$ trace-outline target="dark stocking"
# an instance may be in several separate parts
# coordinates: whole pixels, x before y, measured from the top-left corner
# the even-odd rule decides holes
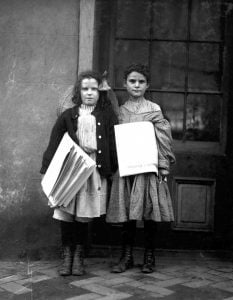
[[[129,246],[133,247],[135,238],[136,228],[136,221],[134,220],[131,221],[123,223],[122,234],[122,244],[123,246],[127,245],[131,245]]]
[[[87,233],[88,223],[84,222],[76,222],[78,221],[74,222],[73,239],[74,246],[75,245],[84,245],[85,239],[87,235]]]
[[[73,222],[68,222],[60,221],[61,235],[61,239],[63,247],[64,246],[72,246],[73,242]]]
[[[155,222],[151,220],[146,220],[148,221],[144,221],[144,233],[145,241],[144,239],[145,248],[148,249],[153,249],[154,251],[155,243],[156,226],[156,222]]]

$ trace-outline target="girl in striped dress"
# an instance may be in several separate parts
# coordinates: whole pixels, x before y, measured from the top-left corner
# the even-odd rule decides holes
[[[122,223],[122,253],[118,264],[113,267],[112,272],[120,273],[133,266],[133,256],[132,252],[136,228],[136,220],[144,220],[145,246],[145,251],[142,272],[146,273],[150,273],[154,271],[155,262],[154,257],[154,241],[156,222],[170,222],[174,220],[172,204],[167,184],[167,177],[170,171],[170,164],[175,162],[175,158],[172,149],[171,143],[172,141],[170,124],[164,117],[159,106],[155,103],[149,101],[144,98],[144,94],[149,86],[149,72],[147,67],[143,65],[138,64],[129,66],[125,71],[124,78],[124,86],[126,87],[129,97],[125,104],[120,106],[119,117],[119,123],[126,123],[144,121],[149,121],[153,123],[158,147],[158,174],[152,173],[147,173],[130,176],[120,177],[118,172],[114,175],[110,199],[107,212],[106,220],[110,223]]]

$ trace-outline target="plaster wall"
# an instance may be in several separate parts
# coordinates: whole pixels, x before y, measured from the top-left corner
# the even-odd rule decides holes
[[[59,99],[65,95],[74,82],[76,76],[78,48],[79,0],[0,0],[0,136],[0,257],[9,256],[25,257],[31,255],[37,258],[54,255],[59,245],[59,228],[56,223],[51,217],[52,212],[47,205],[47,200],[41,191],[39,170],[41,166],[41,158],[47,144],[51,128],[56,118],[56,109]]]

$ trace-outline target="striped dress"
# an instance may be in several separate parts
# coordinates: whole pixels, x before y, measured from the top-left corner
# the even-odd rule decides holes
[[[120,177],[118,172],[114,175],[109,204],[107,209],[106,222],[113,223],[126,222],[130,220],[152,220],[158,222],[169,222],[174,220],[173,208],[168,186],[166,181],[160,181],[155,173],[140,174],[133,176]],[[154,128],[158,146],[158,167],[169,172],[170,168],[170,164],[175,162],[175,158],[173,153],[171,144],[172,140],[170,124],[163,116],[159,105],[145,99],[139,102],[128,101],[120,107],[119,120],[120,123],[126,123],[144,121],[150,121],[154,124]]]

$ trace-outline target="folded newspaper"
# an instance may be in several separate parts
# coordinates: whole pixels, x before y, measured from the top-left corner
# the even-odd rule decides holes
[[[153,124],[148,121],[139,122],[127,123],[114,126],[115,132],[117,152],[119,171],[121,177],[143,173],[154,172],[158,175],[158,151],[155,133]]]
[[[70,137],[67,132],[65,133],[49,166],[41,182],[42,188],[44,192],[48,198],[51,206],[55,207],[60,206],[66,207],[77,193],[88,178],[92,173],[96,165],[95,161],[86,154]]]

